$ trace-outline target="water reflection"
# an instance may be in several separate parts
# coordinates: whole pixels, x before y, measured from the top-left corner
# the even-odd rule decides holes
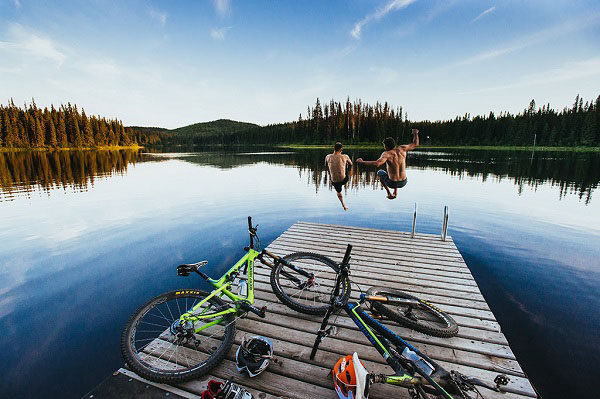
[[[508,179],[512,179],[520,195],[525,185],[536,189],[539,185],[547,184],[558,188],[558,199],[570,194],[575,194],[587,205],[591,202],[592,194],[600,181],[600,154],[575,152],[544,152],[461,150],[451,151],[418,151],[410,153],[407,163],[408,167],[414,169],[443,171],[453,176],[481,178],[484,183],[491,178],[498,182]],[[320,186],[329,184],[324,162],[325,150],[297,150],[293,152],[256,152],[234,153],[205,152],[180,154],[176,153],[161,154],[161,156],[177,158],[194,163],[222,168],[230,168],[264,162],[295,167],[299,170],[300,176],[312,183],[318,192]],[[378,186],[378,180],[374,168],[360,167],[356,165],[352,168],[352,175],[347,186],[355,189]],[[352,150],[347,152],[353,160],[357,158],[376,159],[382,152],[374,150]]]
[[[28,196],[34,191],[39,190],[47,193],[58,188],[68,188],[74,192],[87,191],[89,185],[93,186],[95,179],[125,173],[129,164],[140,161],[142,155],[136,150],[122,150],[120,151],[79,151],[29,152],[24,151],[0,153],[0,201],[9,201],[23,195]]]
[[[323,160],[327,150],[261,151],[253,148],[252,152],[231,152],[213,151],[180,153],[144,153],[128,150],[117,151],[39,152],[18,152],[0,153],[0,201],[12,200],[18,195],[28,195],[35,190],[49,192],[56,188],[69,188],[73,191],[86,191],[96,178],[126,173],[129,163],[156,161],[175,158],[192,163],[226,169],[259,163],[278,164],[297,168],[301,179],[313,184],[317,192],[323,186],[330,186]],[[414,169],[442,171],[456,177],[474,177],[486,182],[491,178],[498,182],[507,179],[512,179],[520,195],[525,185],[537,190],[538,186],[547,184],[558,189],[558,199],[574,193],[587,205],[591,202],[592,195],[600,180],[600,154],[571,152],[542,152],[463,150],[447,151],[419,151],[409,154],[408,167]],[[359,167],[355,165],[348,186],[353,189],[379,187],[374,168]],[[378,158],[380,151],[373,150],[352,150],[347,153],[354,159],[360,156],[369,159]]]

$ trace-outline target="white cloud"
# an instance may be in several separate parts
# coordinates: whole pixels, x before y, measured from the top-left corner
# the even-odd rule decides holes
[[[373,21],[378,21],[385,17],[388,13],[395,10],[399,10],[405,8],[417,0],[393,0],[388,2],[385,6],[379,8],[374,12],[365,16],[365,17],[356,23],[355,23],[354,27],[350,33],[352,37],[356,39],[360,39],[361,33],[364,26]]]
[[[6,50],[26,54],[31,56],[55,61],[58,66],[61,66],[67,56],[60,50],[58,44],[48,37],[42,36],[27,29],[19,24],[15,23],[10,25],[8,30],[9,40],[5,41],[0,41],[0,50]]]
[[[498,91],[530,86],[545,85],[566,81],[591,77],[591,76],[600,75],[600,57],[595,57],[585,60],[565,63],[559,67],[540,72],[533,74],[528,74],[520,77],[516,82],[505,85],[496,86],[469,91],[461,92],[458,94],[478,94],[488,92]]]
[[[167,21],[168,15],[165,11],[162,11],[154,8],[150,8],[149,13],[151,18],[157,20],[161,26],[161,27],[165,27]]]
[[[390,68],[384,67],[370,67],[369,70],[373,73],[371,74],[374,78],[374,81],[379,84],[384,85],[388,85],[396,81],[399,77],[399,73],[395,70]]]
[[[12,1],[16,8],[20,8],[21,7],[21,3],[20,0],[12,0]]]
[[[471,64],[496,58],[549,40],[563,36],[569,33],[583,29],[596,24],[600,21],[600,13],[596,13],[584,17],[570,20],[563,23],[519,38],[503,46],[488,50],[467,58],[457,63],[456,66]]]
[[[494,11],[495,11],[496,7],[494,6],[486,10],[481,13],[470,22],[473,23],[475,22],[484,16]]]
[[[229,14],[231,9],[229,0],[213,0],[214,6],[217,12],[220,16],[224,16]]]
[[[118,75],[122,72],[115,62],[111,60],[106,61],[86,62],[77,66],[82,71],[90,75],[97,77],[106,77]]]
[[[215,29],[211,29],[210,35],[213,39],[218,40],[224,40],[225,38],[226,33],[231,29],[231,26],[226,26],[228,27],[223,27],[218,29],[214,28]]]

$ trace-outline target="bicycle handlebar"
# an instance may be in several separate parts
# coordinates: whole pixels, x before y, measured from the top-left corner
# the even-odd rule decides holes
[[[343,260],[341,265],[344,267],[349,266],[350,256],[350,254],[353,248],[351,244],[348,244],[346,250]]]
[[[250,239],[250,246],[249,246],[252,250],[254,247],[254,237],[256,234],[256,228],[252,226],[252,217],[250,216],[248,216],[248,228]]]

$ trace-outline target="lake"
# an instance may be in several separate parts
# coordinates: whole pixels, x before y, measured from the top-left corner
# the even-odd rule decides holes
[[[472,272],[521,365],[543,398],[593,397],[592,384],[600,358],[600,200],[594,197],[600,181],[600,153],[499,151],[431,150],[412,152],[408,159],[408,182],[394,201],[387,200],[372,167],[355,168],[344,192],[349,211],[343,211],[325,173],[323,160],[327,150],[269,150],[253,148],[235,152],[155,152],[113,151],[0,153],[0,323],[3,333],[0,339],[2,381],[0,387],[3,397],[80,397],[124,364],[119,351],[119,335],[129,315],[147,299],[166,290],[201,285],[199,279],[177,277],[175,267],[181,263],[207,259],[214,277],[242,255],[247,241],[247,215],[259,224],[259,235],[265,246],[298,220],[410,231],[415,203],[418,207],[417,232],[440,234],[444,205],[449,207],[449,232]],[[352,158],[376,159],[381,151],[347,150]]]

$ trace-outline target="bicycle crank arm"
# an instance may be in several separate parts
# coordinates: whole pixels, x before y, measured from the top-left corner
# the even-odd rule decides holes
[[[258,308],[246,302],[241,302],[239,306],[240,309],[247,312],[251,312],[257,315],[262,318],[265,318],[265,313],[268,307],[264,306],[262,308]]]

